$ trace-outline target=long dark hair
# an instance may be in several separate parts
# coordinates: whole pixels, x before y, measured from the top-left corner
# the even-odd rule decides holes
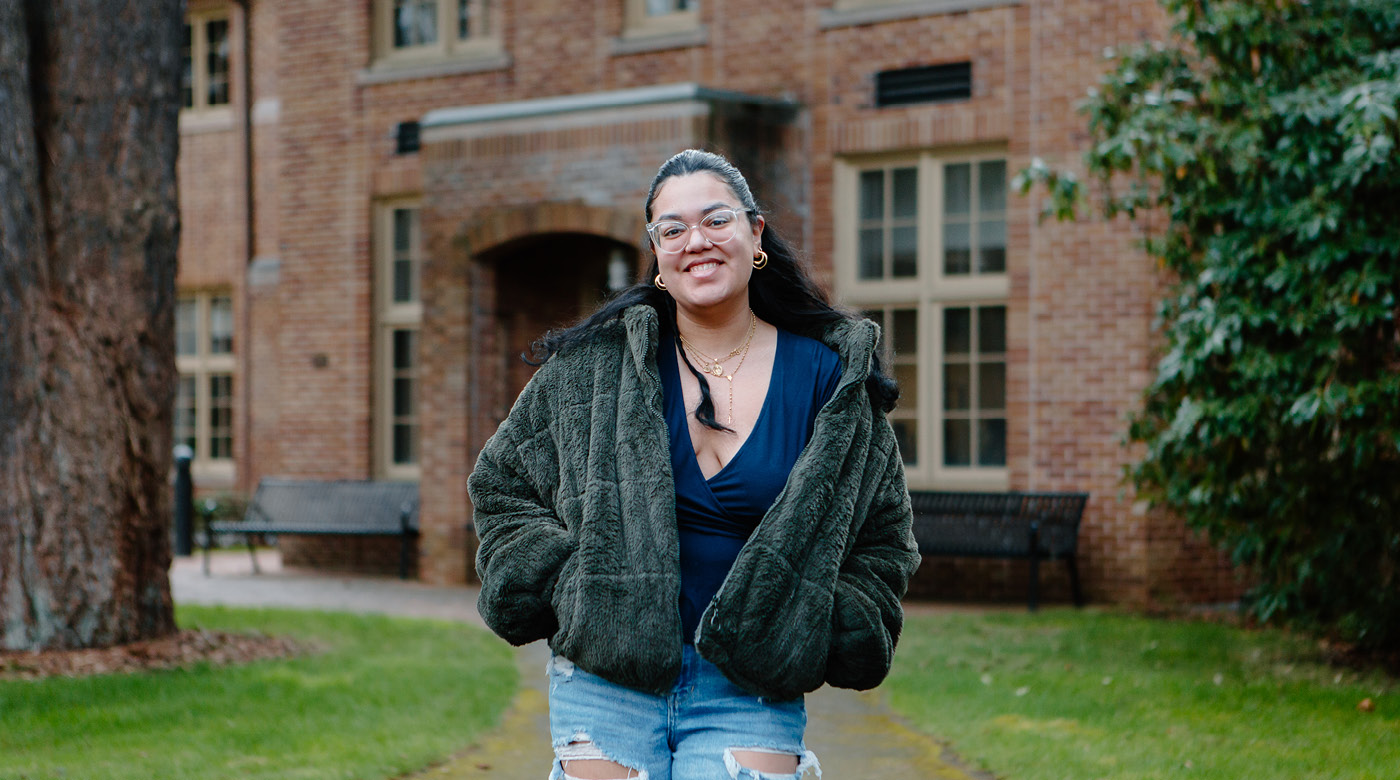
[[[823,290],[811,279],[798,255],[771,224],[766,224],[761,237],[761,248],[770,258],[766,267],[753,273],[748,284],[750,307],[759,318],[784,330],[805,334],[816,333],[835,322],[859,317],[832,306]],[[529,365],[540,365],[552,355],[589,339],[599,327],[620,317],[625,309],[642,303],[657,310],[664,335],[677,333],[675,300],[651,282],[660,269],[654,252],[644,280],[618,292],[590,315],[569,328],[547,332],[531,346],[531,355],[521,355]],[[645,205],[646,222],[651,222],[653,203],[662,184],[671,178],[698,173],[712,174],[724,182],[751,216],[762,214],[743,175],[724,156],[691,148],[674,155],[661,166],[651,183]],[[896,383],[884,373],[877,354],[866,384],[872,406],[887,412],[893,409],[899,393]],[[686,358],[683,362],[699,382],[701,402],[695,413],[698,421],[714,430],[730,430],[715,420],[709,384],[703,375]]]

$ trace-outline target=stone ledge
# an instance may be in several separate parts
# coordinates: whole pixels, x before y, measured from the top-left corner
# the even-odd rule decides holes
[[[827,9],[820,12],[819,27],[823,30],[893,21],[932,15],[962,12],[1006,6],[1021,5],[1025,0],[920,0],[916,2],[891,3],[875,5]]]

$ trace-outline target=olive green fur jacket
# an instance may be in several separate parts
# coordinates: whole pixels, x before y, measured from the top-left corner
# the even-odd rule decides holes
[[[547,637],[552,651],[615,683],[659,693],[669,691],[681,669],[680,573],[673,474],[657,364],[658,314],[650,306],[633,306],[588,341],[555,355],[539,369],[481,453],[468,483],[480,545],[475,562],[482,584],[477,608],[489,627],[515,645]],[[872,408],[865,384],[879,335],[874,322],[846,320],[811,335],[835,349],[844,365],[838,387],[816,417],[812,435],[782,490],[743,547],[720,591],[705,611],[695,639],[697,650],[736,684],[759,696],[785,701],[824,684],[860,689],[875,687],[887,676],[903,619],[900,599],[919,560],[911,530],[912,516],[901,459],[886,415]]]

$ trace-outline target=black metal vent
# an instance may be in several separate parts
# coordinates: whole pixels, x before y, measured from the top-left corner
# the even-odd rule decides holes
[[[420,124],[416,121],[398,123],[395,130],[396,146],[395,154],[408,154],[418,152],[421,146]]]
[[[875,103],[879,107],[969,99],[971,95],[971,62],[960,62],[947,64],[924,66],[879,72],[876,76],[876,88]]]

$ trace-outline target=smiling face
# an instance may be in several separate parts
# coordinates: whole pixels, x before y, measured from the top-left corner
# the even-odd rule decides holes
[[[683,245],[676,251],[668,251],[653,244],[662,280],[679,308],[693,316],[734,307],[747,307],[747,289],[764,224],[763,217],[746,213],[740,200],[723,180],[711,173],[693,173],[668,179],[660,187],[652,204],[652,222],[674,220],[696,226],[708,215],[718,210],[733,209],[739,212],[733,237],[720,243],[713,242],[699,229],[691,229],[685,235]]]

